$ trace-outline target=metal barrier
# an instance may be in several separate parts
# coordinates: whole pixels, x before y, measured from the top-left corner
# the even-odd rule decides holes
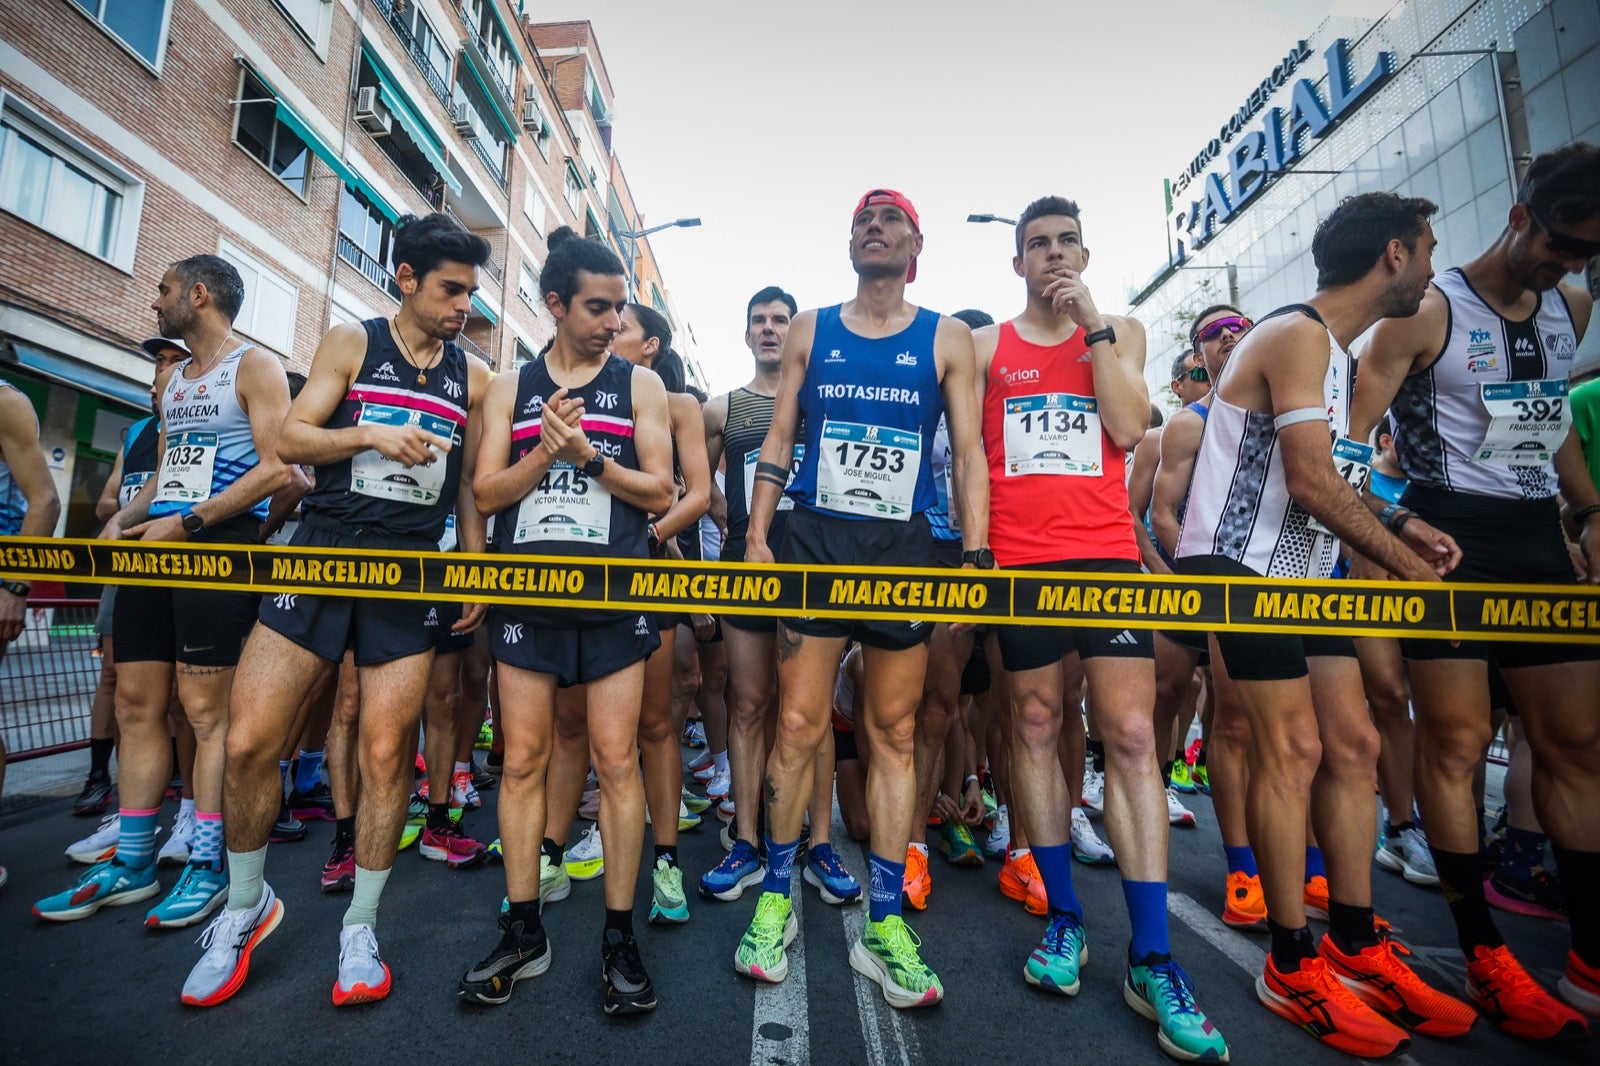
[[[91,704],[102,672],[98,638],[94,630],[99,600],[29,600],[25,631],[7,647],[0,661],[0,736],[4,736],[8,762],[41,757],[87,746],[91,728]]]

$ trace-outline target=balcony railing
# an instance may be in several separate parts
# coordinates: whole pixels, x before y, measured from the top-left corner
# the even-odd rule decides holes
[[[404,46],[412,61],[440,102],[448,109],[451,105],[448,79],[434,68],[426,52],[407,24],[404,16],[397,8],[395,0],[372,0],[374,6],[378,9]]]
[[[402,299],[402,294],[395,279],[385,267],[341,231],[338,238],[338,256],[357,269],[373,284],[387,293],[398,302]]]
[[[470,355],[475,355],[481,359],[492,369],[498,369],[495,359],[486,351],[468,338],[464,332],[457,336],[456,343]]]
[[[506,179],[504,175],[501,162],[495,160],[483,143],[484,138],[480,135],[469,140],[473,150],[502,190],[506,189]]]
[[[483,72],[488,74],[491,84],[502,92],[506,106],[511,106],[515,103],[511,88],[502,75],[492,47],[473,22],[469,15],[463,7],[461,14],[471,45],[482,59]]]
[[[373,138],[382,152],[387,156],[434,210],[438,210],[442,206],[445,183],[421,157],[404,152],[396,145],[394,135]]]
[[[484,264],[482,269],[487,274],[498,284],[503,282],[503,271],[501,265],[491,256]]]

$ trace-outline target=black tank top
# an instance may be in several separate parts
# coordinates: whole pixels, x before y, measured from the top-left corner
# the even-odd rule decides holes
[[[771,424],[776,400],[741,387],[729,393],[728,410],[723,435],[726,460],[725,495],[727,502],[727,540],[734,545],[736,555],[740,553],[747,532],[750,502],[753,496],[752,478],[756,460]],[[775,549],[782,543],[788,513],[794,503],[786,496],[781,499],[769,529],[767,544]],[[795,466],[803,449],[803,433],[797,433]]]
[[[326,429],[343,429],[361,424],[414,425],[453,442],[448,455],[428,465],[407,468],[372,449],[345,460],[317,467],[315,485],[305,500],[305,513],[336,522],[352,531],[360,529],[386,537],[438,541],[455,506],[460,483],[468,387],[467,358],[458,345],[445,341],[441,364],[426,372],[426,384],[417,384],[418,369],[409,363],[395,344],[387,318],[366,320],[367,348],[362,367],[342,402],[327,422]]]

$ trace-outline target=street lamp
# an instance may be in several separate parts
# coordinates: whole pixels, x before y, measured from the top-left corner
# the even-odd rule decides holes
[[[670,228],[689,228],[701,226],[701,219],[697,217],[682,218],[638,231],[617,231],[615,236],[628,240],[628,285],[630,297],[636,297],[636,279],[635,274],[637,241],[649,235]]]
[[[1012,226],[1016,225],[1016,220],[997,215],[990,213],[974,213],[967,216],[968,223],[1001,223]]]

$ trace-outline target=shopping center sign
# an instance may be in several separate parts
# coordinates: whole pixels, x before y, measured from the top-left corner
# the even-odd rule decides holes
[[[1396,69],[1394,52],[1380,51],[1371,69],[1358,80],[1353,80],[1350,68],[1351,41],[1340,37],[1323,52],[1328,73],[1324,92],[1308,77],[1292,81],[1287,108],[1265,106],[1314,55],[1302,39],[1269,74],[1176,179],[1165,182],[1169,214],[1176,239],[1175,260],[1182,260],[1187,252],[1205,244],[1280,173],[1291,168],[1316,140],[1327,135],[1343,118],[1393,76]],[[1173,198],[1187,194],[1193,197],[1186,207],[1174,210]],[[1246,129],[1264,112],[1258,127]]]

